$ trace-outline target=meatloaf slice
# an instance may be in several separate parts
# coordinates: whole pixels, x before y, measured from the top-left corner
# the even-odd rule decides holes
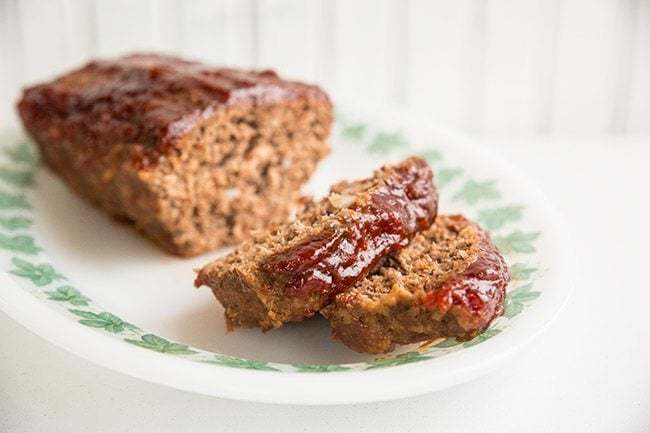
[[[27,131],[39,145],[44,161],[78,193],[118,219],[129,221],[168,252],[184,256],[195,255],[223,245],[237,243],[248,237],[251,230],[286,221],[299,190],[329,149],[326,141],[332,124],[332,107],[325,93],[315,86],[281,80],[273,71],[251,72],[211,67],[173,57],[143,54],[92,62],[55,80],[26,89],[17,108]]]
[[[422,158],[412,157],[397,165],[381,167],[371,178],[353,182],[342,182],[332,187],[329,196],[308,206],[293,223],[281,226],[239,246],[233,253],[206,266],[200,270],[195,282],[196,286],[208,285],[225,308],[227,328],[259,326],[265,330],[278,327],[289,321],[299,321],[314,314],[327,304],[338,293],[343,292],[365,276],[387,254],[404,246],[415,233],[428,228],[435,218],[437,210],[437,195],[433,185],[431,169]]]
[[[506,264],[486,232],[463,216],[438,216],[434,225],[426,231],[417,234],[408,246],[389,255],[375,272],[345,292],[338,294],[333,302],[321,312],[330,320],[333,336],[355,351],[367,353],[384,353],[392,350],[396,344],[408,344],[441,337],[454,337],[460,340],[471,339],[487,328],[493,319],[501,315],[504,307],[505,289],[510,277]]]

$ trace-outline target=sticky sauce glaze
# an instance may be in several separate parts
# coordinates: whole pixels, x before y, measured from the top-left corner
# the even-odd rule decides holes
[[[420,158],[410,158],[399,166],[372,195],[368,203],[351,205],[351,209],[356,211],[354,221],[344,221],[339,229],[328,231],[305,241],[287,250],[274,255],[261,265],[262,270],[274,284],[282,284],[285,295],[298,297],[311,295],[315,293],[330,297],[345,290],[362,278],[387,254],[405,245],[414,234],[429,227],[435,218],[437,211],[437,195],[432,182],[432,173],[426,162]]]
[[[46,129],[47,140],[59,140],[84,141],[89,148],[100,146],[112,146],[116,143],[133,143],[132,160],[139,169],[153,167],[173,146],[176,139],[186,133],[203,119],[214,115],[221,107],[234,104],[274,103],[297,98],[328,99],[318,87],[281,80],[274,71],[249,72],[224,68],[216,68],[170,56],[147,54],[137,54],[106,61],[95,61],[54,81],[26,89],[18,109],[27,126],[42,123],[48,127],[30,129]]]
[[[472,316],[484,318],[488,320],[501,314],[502,300],[505,295],[505,290],[510,278],[510,273],[504,260],[485,232],[479,228],[481,234],[477,259],[463,272],[448,279],[437,288],[426,295],[424,299],[424,305],[428,308],[437,310],[444,314],[454,306],[460,307],[464,313]]]

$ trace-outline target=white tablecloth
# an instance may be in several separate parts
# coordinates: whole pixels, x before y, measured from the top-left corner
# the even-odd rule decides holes
[[[8,432],[157,432],[289,432],[293,431],[428,432],[642,432],[650,432],[650,324],[645,320],[650,318],[650,233],[650,138],[622,139],[490,139],[486,144],[523,169],[538,183],[565,216],[575,240],[577,256],[575,273],[576,291],[562,315],[535,344],[498,371],[473,382],[424,396],[386,403],[325,407],[281,406],[230,401],[190,394],[136,380],[95,366],[47,343],[0,313],[0,433]]]

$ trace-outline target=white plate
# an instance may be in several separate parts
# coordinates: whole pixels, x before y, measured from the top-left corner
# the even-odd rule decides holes
[[[433,345],[405,347],[386,357],[359,355],[330,339],[326,320],[317,318],[265,334],[253,329],[226,333],[221,308],[207,289],[193,290],[193,270],[224,251],[189,260],[167,256],[126,226],[113,222],[68,191],[58,179],[30,159],[29,146],[16,134],[1,141],[4,161],[0,166],[0,269],[0,308],[38,335],[92,362],[135,377],[189,391],[229,398],[279,403],[334,404],[394,399],[440,389],[483,375],[540,333],[556,316],[570,293],[571,279],[567,241],[561,221],[542,194],[519,172],[467,140],[434,128],[407,115],[389,111],[368,115],[352,109],[338,115],[331,156],[322,163],[307,190],[322,195],[335,180],[361,178],[386,161],[395,161],[415,152],[425,155],[434,168],[441,193],[440,213],[463,213],[485,224],[513,267],[514,280],[510,285],[506,313],[484,334],[465,344],[444,340]]]

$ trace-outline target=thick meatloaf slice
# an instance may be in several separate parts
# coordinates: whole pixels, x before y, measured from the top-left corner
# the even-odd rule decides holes
[[[281,80],[273,71],[251,72],[211,67],[177,58],[158,55],[132,55],[112,60],[96,61],[50,82],[26,89],[17,108],[27,131],[39,145],[44,161],[78,193],[118,219],[129,221],[168,252],[184,256],[195,255],[222,245],[236,243],[248,237],[251,230],[286,221],[302,184],[310,177],[318,162],[328,151],[327,138],[332,124],[332,107],[325,93],[315,86]]]
[[[510,276],[507,266],[486,232],[463,216],[438,216],[434,225],[426,231],[417,234],[408,246],[389,255],[375,272],[335,298],[321,313],[330,320],[334,337],[355,351],[367,353],[382,353],[390,351],[398,344],[408,344],[441,337],[454,337],[460,340],[471,339],[486,329],[493,319],[501,315],[504,307],[505,292]]]
[[[335,295],[347,289],[366,275],[387,254],[404,246],[415,233],[428,228],[435,218],[437,210],[437,195],[432,182],[432,171],[422,158],[412,157],[398,165],[381,167],[371,178],[354,182],[342,182],[332,187],[329,196],[307,207],[293,223],[281,226],[239,246],[233,253],[200,269],[195,286],[208,285],[225,308],[227,328],[259,326],[265,330],[278,327],[289,321],[299,321],[314,314],[327,304]]]

